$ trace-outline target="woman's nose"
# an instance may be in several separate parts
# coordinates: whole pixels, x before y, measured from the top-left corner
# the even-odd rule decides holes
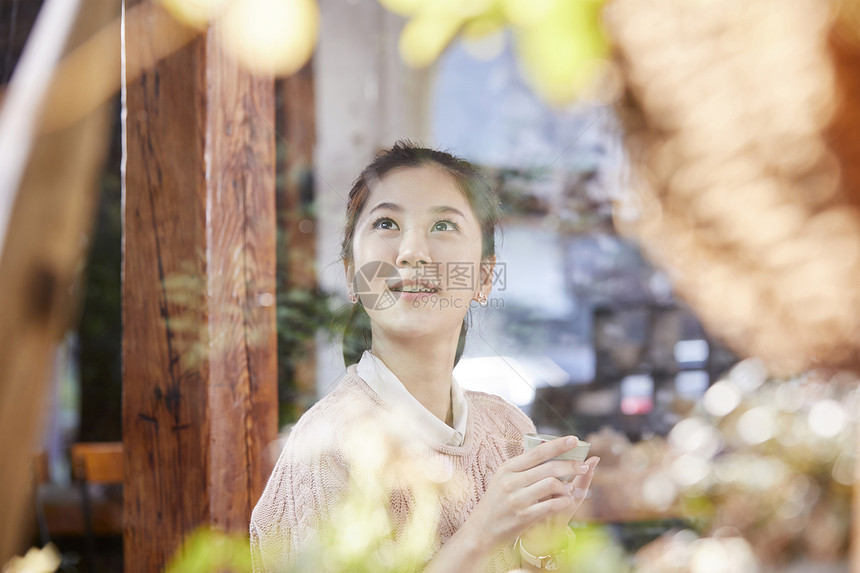
[[[429,264],[431,261],[426,239],[422,233],[417,229],[404,232],[402,238],[396,262],[396,267],[409,266],[415,266],[421,264]]]

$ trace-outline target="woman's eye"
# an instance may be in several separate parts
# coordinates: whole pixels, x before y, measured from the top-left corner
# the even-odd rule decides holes
[[[383,217],[373,222],[372,228],[376,229],[387,230],[392,230],[397,228],[396,223],[392,219]]]
[[[436,223],[433,228],[437,231],[449,231],[458,229],[457,225],[450,221],[443,220]]]

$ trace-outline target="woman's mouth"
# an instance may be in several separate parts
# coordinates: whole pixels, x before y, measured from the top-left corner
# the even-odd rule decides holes
[[[433,283],[426,281],[400,280],[388,284],[389,290],[402,294],[431,294],[436,293],[440,290]]]

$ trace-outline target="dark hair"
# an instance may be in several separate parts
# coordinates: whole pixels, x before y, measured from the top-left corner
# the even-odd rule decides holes
[[[495,234],[500,224],[501,212],[497,198],[491,187],[475,167],[465,160],[443,151],[422,147],[408,140],[398,140],[391,148],[382,150],[354,181],[348,197],[346,221],[341,249],[342,260],[351,262],[353,258],[352,245],[358,218],[367,201],[370,182],[381,180],[394,169],[406,167],[415,168],[430,165],[439,166],[450,176],[468,201],[480,225],[482,241],[482,259],[487,259],[495,255]],[[354,304],[344,326],[343,347],[344,360],[347,365],[358,362],[364,350],[370,349],[372,340],[369,316],[360,301]],[[463,352],[468,324],[464,317],[455,357],[455,365]]]

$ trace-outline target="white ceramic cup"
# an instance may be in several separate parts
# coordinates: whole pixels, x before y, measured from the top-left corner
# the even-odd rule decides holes
[[[571,460],[584,462],[590,449],[590,443],[580,440],[575,447],[551,459],[560,460]],[[559,436],[535,433],[528,433],[523,436],[524,451],[527,451],[542,443],[554,440],[559,438]],[[576,476],[573,475],[559,477],[562,481],[569,482]]]

